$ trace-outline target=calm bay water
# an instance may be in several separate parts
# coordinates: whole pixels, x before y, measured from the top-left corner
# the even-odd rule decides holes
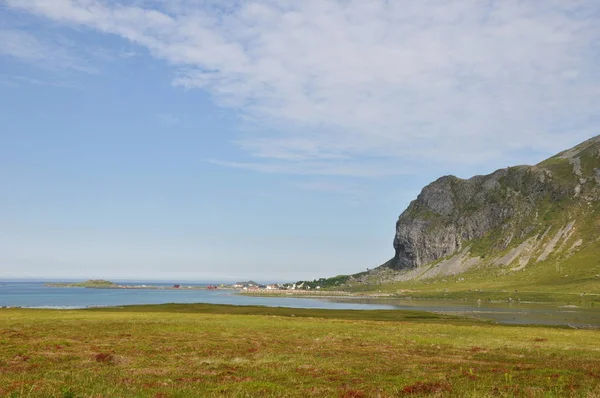
[[[0,306],[10,306],[46,308],[80,308],[100,306],[113,306],[143,304],[185,303],[202,303],[244,305],[276,306],[298,308],[353,309],[395,309],[394,305],[351,302],[347,303],[308,298],[264,297],[245,296],[229,290],[143,289],[98,289],[66,287],[66,288],[45,286],[43,282],[0,282]],[[143,283],[149,286],[173,286],[166,283]],[[116,282],[129,285],[141,285],[143,282]],[[192,285],[185,282],[185,286]]]
[[[354,298],[303,298],[281,297],[261,297],[238,295],[235,291],[211,290],[98,289],[46,287],[43,282],[0,282],[0,306],[48,308],[80,308],[100,306],[114,306],[140,304],[186,303],[202,303],[244,305],[256,305],[278,307],[335,309],[358,309],[362,310],[383,309],[416,310],[447,313],[479,317],[507,324],[526,324],[569,325],[577,327],[600,327],[600,310],[593,308],[567,308],[554,305],[518,303],[486,303],[480,305],[457,301],[439,300],[364,299]],[[139,282],[126,282],[130,284],[142,284]],[[156,285],[169,286],[165,282]]]

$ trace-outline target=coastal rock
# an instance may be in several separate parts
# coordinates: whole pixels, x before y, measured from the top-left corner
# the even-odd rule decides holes
[[[384,266],[398,270],[408,270],[438,261],[456,255],[465,256],[464,250],[469,248],[471,256],[492,254],[528,242],[517,251],[505,256],[502,260],[496,260],[495,264],[504,264],[519,260],[520,253],[526,253],[528,262],[535,249],[532,237],[543,240],[546,229],[563,214],[569,214],[567,210],[580,206],[583,202],[594,203],[599,200],[600,135],[534,166],[518,166],[497,170],[491,174],[464,179],[453,176],[445,176],[426,186],[418,196],[398,218],[394,241],[395,257]],[[566,228],[571,229],[576,222],[562,219],[551,237],[550,244],[545,244],[535,259],[542,261],[549,257],[558,245],[560,239],[568,239]],[[581,184],[581,178],[597,184]],[[525,266],[520,260],[519,269]],[[469,247],[475,242],[474,249]]]

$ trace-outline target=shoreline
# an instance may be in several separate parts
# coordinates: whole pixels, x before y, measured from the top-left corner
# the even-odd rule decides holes
[[[527,308],[525,303],[521,303],[525,308],[518,304],[504,309],[500,308],[488,308],[484,305],[480,310],[471,304],[464,308],[453,306],[445,308],[445,304],[440,307],[433,307],[425,302],[420,306],[416,298],[413,303],[414,307],[382,308],[327,308],[295,306],[287,306],[282,303],[271,305],[265,303],[255,304],[239,304],[197,302],[191,303],[177,303],[173,302],[141,304],[77,305],[42,305],[22,306],[16,305],[0,307],[0,312],[18,310],[70,312],[85,311],[122,311],[135,312],[139,310],[143,312],[179,312],[186,313],[200,311],[207,311],[217,313],[234,313],[252,315],[296,314],[288,316],[298,316],[303,313],[319,317],[328,317],[337,314],[352,313],[356,319],[370,318],[375,315],[368,314],[398,314],[389,316],[394,317],[416,312],[446,317],[451,316],[481,320],[500,325],[560,327],[575,329],[600,329],[600,319],[596,316],[590,316],[589,309],[550,305],[546,308]],[[362,299],[369,300],[363,296],[305,296],[304,299],[345,299],[349,302]],[[270,296],[274,299],[282,296]],[[382,297],[371,297],[375,300]],[[496,303],[501,306],[507,303]]]
[[[330,297],[339,297],[341,296],[352,297],[356,295],[354,293],[345,291],[321,291],[299,290],[267,289],[255,290],[233,289],[238,290],[237,294],[250,296],[265,297],[291,297],[308,298],[313,297],[317,298]]]
[[[462,311],[453,310],[449,311],[433,310],[426,310],[418,308],[410,309],[335,309],[327,308],[273,307],[261,305],[247,305],[204,303],[165,303],[161,304],[143,304],[83,306],[6,306],[0,307],[0,312],[20,310],[30,311],[71,311],[76,312],[80,311],[135,312],[150,313],[154,312],[177,313],[189,313],[255,315],[294,317],[331,318],[363,320],[396,321],[401,319],[414,320],[412,313],[419,316],[420,321],[438,321],[443,320],[454,321],[472,324],[485,324],[501,326],[560,328],[587,330],[600,330],[600,324],[580,322],[528,322],[524,320],[514,322],[507,319],[501,319],[489,316],[492,312],[497,316],[498,312],[468,310]],[[512,312],[505,312],[506,316]]]
[[[486,291],[476,295],[472,292],[454,292],[450,295],[446,292],[437,295],[430,292],[404,292],[411,295],[400,295],[396,293],[362,292],[356,292],[337,290],[244,289],[230,286],[218,286],[210,285],[204,286],[182,285],[177,286],[159,285],[91,285],[83,283],[48,283],[43,286],[54,288],[74,288],[97,289],[130,290],[188,291],[225,291],[242,296],[255,297],[262,297],[313,298],[317,299],[338,298],[343,298],[359,300],[372,300],[381,299],[417,301],[435,300],[487,304],[532,304],[566,306],[575,305],[580,308],[593,307],[595,306],[598,295],[589,293],[584,295],[573,293],[514,292],[511,296],[523,295],[532,296],[524,299],[514,297],[501,298],[492,296],[508,294],[504,291]]]
[[[179,287],[163,285],[108,285],[104,286],[100,285],[96,286],[93,285],[77,284],[48,283],[43,286],[53,288],[73,288],[96,289],[112,289],[117,290],[121,289],[130,290],[173,290],[177,291],[200,290],[224,290],[228,291],[232,290],[236,290],[235,288],[227,287],[212,288],[207,286],[196,286],[188,285],[189,286],[180,285]]]

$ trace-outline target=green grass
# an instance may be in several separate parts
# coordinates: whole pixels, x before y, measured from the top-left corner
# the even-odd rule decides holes
[[[473,397],[499,396],[552,397],[574,396],[591,397],[600,395],[599,344],[598,332],[555,328],[503,326],[417,312],[383,311],[347,311],[201,305],[164,305],[65,311],[22,309],[0,309],[0,395],[20,397],[167,397],[224,396],[356,397],[435,396]]]
[[[573,166],[568,159],[561,158],[557,155],[546,160],[540,163],[539,165],[551,171],[552,173],[552,177],[555,181],[569,184],[573,184],[574,179]]]
[[[591,147],[585,150],[580,154],[582,174],[583,176],[593,179],[594,173],[595,175],[594,169],[600,167],[600,160],[596,152],[597,148]]]

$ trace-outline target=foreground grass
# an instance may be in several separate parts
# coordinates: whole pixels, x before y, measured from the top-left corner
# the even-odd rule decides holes
[[[191,396],[309,396],[355,397],[417,395],[456,396],[525,396],[529,397],[600,396],[600,338],[599,332],[553,328],[500,326],[417,312],[383,311],[345,311],[199,305],[168,305],[70,311],[0,309],[0,396],[107,396],[182,397]]]

